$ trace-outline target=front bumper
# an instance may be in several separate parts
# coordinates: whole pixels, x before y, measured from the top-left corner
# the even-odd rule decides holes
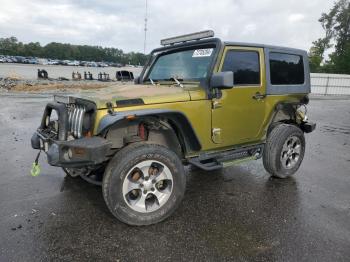
[[[102,163],[107,160],[107,157],[111,147],[111,143],[108,141],[100,137],[89,137],[68,141],[58,141],[48,138],[43,134],[38,131],[33,134],[31,140],[32,148],[44,150],[47,155],[49,165],[55,166],[71,168],[77,168],[81,167],[92,166]]]

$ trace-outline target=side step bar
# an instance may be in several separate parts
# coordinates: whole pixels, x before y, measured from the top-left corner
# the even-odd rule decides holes
[[[191,164],[197,167],[206,171],[210,171],[233,165],[238,164],[245,161],[251,160],[255,160],[261,158],[264,148],[264,144],[258,144],[260,145],[249,146],[217,153],[209,153],[203,154],[197,157],[191,158],[187,161]]]

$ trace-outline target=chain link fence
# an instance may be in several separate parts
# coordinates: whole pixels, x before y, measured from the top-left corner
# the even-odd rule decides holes
[[[312,73],[311,76],[311,93],[315,95],[350,95],[350,75],[325,74],[316,73]]]

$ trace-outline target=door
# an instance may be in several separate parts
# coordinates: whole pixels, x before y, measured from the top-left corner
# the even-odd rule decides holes
[[[234,75],[234,86],[230,89],[221,90],[222,94],[221,98],[217,98],[213,99],[212,114],[212,136],[213,142],[225,146],[253,142],[259,140],[262,127],[265,115],[265,102],[264,98],[266,93],[265,78],[264,53],[262,48],[240,47],[228,47],[225,48],[222,59],[220,63],[219,71],[233,71]]]

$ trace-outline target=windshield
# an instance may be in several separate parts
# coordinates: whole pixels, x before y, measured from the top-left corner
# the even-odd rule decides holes
[[[189,80],[199,80],[206,77],[207,75],[210,64],[214,55],[214,48],[203,48],[199,49],[193,48],[193,49],[175,52],[162,55],[158,58],[152,67],[146,81],[149,80],[155,81],[162,80],[176,79],[180,81]]]

